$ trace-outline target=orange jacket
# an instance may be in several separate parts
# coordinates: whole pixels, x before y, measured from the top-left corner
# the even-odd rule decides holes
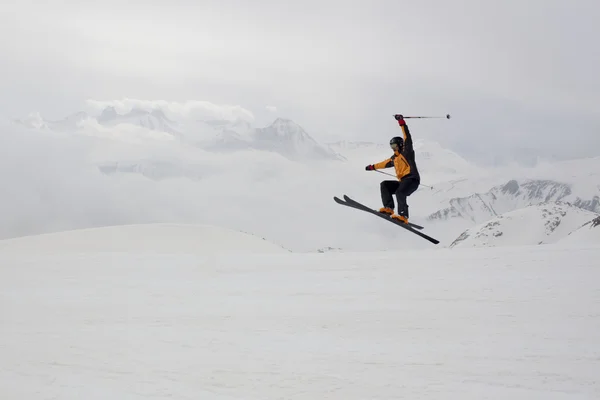
[[[403,131],[404,137],[404,145],[401,153],[394,151],[394,154],[389,158],[383,161],[373,164],[375,169],[380,169],[389,168],[393,166],[398,180],[413,178],[420,182],[420,175],[416,164],[412,138],[408,127],[403,120],[398,122]]]

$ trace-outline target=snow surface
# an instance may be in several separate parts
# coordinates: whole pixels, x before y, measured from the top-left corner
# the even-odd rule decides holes
[[[586,223],[598,217],[598,214],[591,212],[563,203],[545,203],[526,207],[500,215],[465,231],[451,245],[451,247],[513,246],[518,245],[529,245],[549,243],[553,243],[565,237]]]
[[[301,254],[289,253],[247,254],[233,236],[206,254],[190,252],[187,245],[158,255],[152,249],[163,240],[171,246],[174,241],[197,241],[197,228],[142,226],[82,231],[82,235],[100,241],[94,246],[73,240],[77,232],[6,241],[0,251],[0,395],[6,399],[58,398],[63,399],[279,399],[471,399],[584,400],[600,398],[600,336],[599,246],[535,246],[476,249],[446,249],[351,253]],[[118,239],[126,239],[122,246],[114,247]],[[59,243],[52,255],[45,252]]]
[[[106,227],[83,229],[22,237],[0,241],[0,251],[4,254],[11,252],[26,252],[31,249],[35,249],[36,253],[95,252],[133,252],[206,254],[223,254],[233,249],[236,254],[269,253],[280,253],[289,251],[282,247],[267,240],[250,234],[214,226],[175,224],[148,224],[142,225],[110,226]]]

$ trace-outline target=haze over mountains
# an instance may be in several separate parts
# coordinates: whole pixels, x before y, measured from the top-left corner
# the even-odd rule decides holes
[[[17,187],[31,177],[23,171],[46,168],[47,181],[36,180],[36,189],[28,188],[30,198],[23,209],[5,198],[4,207],[13,207],[15,213],[5,216],[1,236],[7,237],[66,228],[86,227],[117,223],[152,222],[210,222],[275,238],[284,246],[311,251],[327,248],[360,249],[427,247],[426,243],[370,216],[340,208],[331,199],[333,195],[347,194],[373,207],[380,207],[379,182],[392,177],[364,170],[364,166],[387,158],[391,154],[387,143],[348,141],[320,143],[297,122],[279,116],[266,126],[255,127],[252,120],[241,113],[222,116],[181,115],[159,107],[132,107],[125,111],[109,105],[93,113],[80,111],[58,120],[49,121],[34,113],[24,118],[17,118],[2,127],[6,141],[4,148],[7,153],[19,146],[32,151],[17,160],[24,168],[13,170],[5,181]],[[411,123],[423,186],[409,198],[411,220],[426,226],[428,233],[441,239],[443,246],[449,246],[462,236],[473,237],[473,229],[480,229],[493,221],[511,219],[511,230],[520,224],[511,215],[520,210],[528,215],[540,209],[530,206],[559,204],[563,207],[579,209],[591,219],[600,212],[600,158],[541,163],[531,168],[513,166],[485,168],[475,165],[435,142],[419,138],[419,122]],[[547,237],[535,230],[527,239],[509,241],[511,245],[522,243],[544,243]],[[543,227],[547,222],[544,218],[526,217],[521,223]],[[498,239],[503,233],[486,238],[485,245],[508,243]],[[559,235],[566,236],[586,221],[579,221]],[[557,211],[552,217],[560,223],[567,216]],[[39,154],[47,150],[44,157],[58,161],[50,166]]]
[[[321,159],[339,159],[338,155],[327,146],[318,143],[299,125],[289,119],[277,118],[270,126],[254,128],[250,122],[238,117],[232,120],[222,119],[190,119],[183,121],[171,120],[162,109],[151,109],[133,108],[129,111],[121,114],[112,106],[108,106],[98,115],[91,115],[85,112],[78,112],[57,121],[46,121],[37,112],[24,119],[18,119],[14,121],[26,127],[58,132],[83,133],[91,127],[132,129],[141,128],[154,132],[171,135],[167,138],[213,151],[226,152],[250,149],[276,152],[288,158],[298,160]]]

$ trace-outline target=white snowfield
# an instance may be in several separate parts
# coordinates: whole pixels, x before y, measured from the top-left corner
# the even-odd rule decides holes
[[[160,253],[188,253],[204,255],[217,254],[225,254],[230,251],[240,254],[289,252],[284,248],[265,239],[251,234],[209,225],[163,224],[151,224],[116,226],[75,230],[39,235],[33,235],[0,241],[0,254],[16,252],[55,253],[125,252]]]
[[[600,264],[600,245],[553,245],[468,249],[436,249],[380,252],[290,253],[262,240],[218,228],[148,225],[104,228],[0,241],[0,399],[214,399],[218,400],[313,399],[367,400],[376,399],[491,399],[588,400],[600,398]]]

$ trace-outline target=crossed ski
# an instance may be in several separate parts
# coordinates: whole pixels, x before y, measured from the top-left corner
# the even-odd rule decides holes
[[[338,204],[364,211],[378,216],[399,226],[435,244],[440,242],[436,239],[431,237],[419,231],[424,228],[419,225],[411,223],[404,223],[400,221],[396,220],[392,218],[388,215],[380,212],[364,205],[344,195],[344,201],[334,195],[334,201]]]

